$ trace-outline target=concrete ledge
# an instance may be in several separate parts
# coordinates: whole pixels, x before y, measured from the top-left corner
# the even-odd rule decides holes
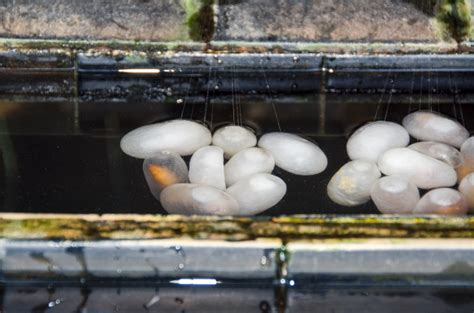
[[[431,43],[446,40],[458,39],[448,28],[456,23],[456,16],[437,16],[436,1],[404,0],[366,0],[350,1],[332,0],[328,1],[264,0],[182,0],[120,1],[98,0],[83,2],[72,2],[64,0],[27,0],[21,1],[7,0],[0,3],[0,35],[7,37],[40,38],[59,38],[116,39],[165,41],[172,42],[189,39],[202,42],[208,42],[212,40],[227,40],[290,42],[304,41],[309,42],[418,42]],[[452,4],[446,4],[446,12],[450,12]]]
[[[240,278],[268,280],[272,280],[276,271],[275,252],[281,245],[280,240],[231,243],[219,241],[161,240],[145,241],[133,241],[61,242],[57,243],[50,241],[5,241],[3,247],[4,257],[2,267],[3,275],[7,277],[18,277],[29,278],[34,277],[80,279],[113,278],[117,279],[152,278],[156,281],[169,278],[191,278],[196,277],[225,279]]]
[[[345,276],[381,276],[386,278],[394,275],[403,277],[414,276],[424,276],[453,277],[461,275],[465,279],[474,279],[474,242],[470,240],[419,240],[415,239],[409,240],[375,240],[368,240],[340,242],[334,241],[319,241],[295,243],[291,243],[286,247],[291,255],[288,267],[288,271],[292,277],[302,277],[306,276],[317,281],[316,275],[321,277],[333,275],[340,277]]]
[[[425,7],[418,7],[407,1],[397,0],[375,0],[342,1],[338,0],[296,1],[280,0],[276,1],[262,0],[247,0],[245,1],[223,1],[224,4],[219,7],[218,24],[216,38],[222,40],[267,40],[284,41],[288,40],[313,41],[418,41],[431,42],[439,40],[433,17],[434,10],[431,3],[425,1]]]
[[[186,2],[194,3],[198,1],[162,0],[141,1],[137,0],[129,1],[125,0],[113,1],[103,0],[83,1],[51,0],[31,0],[21,1],[7,0],[0,3],[0,34],[10,37],[36,37],[91,38],[157,40],[180,40],[188,38],[188,29],[186,25],[187,11]]]

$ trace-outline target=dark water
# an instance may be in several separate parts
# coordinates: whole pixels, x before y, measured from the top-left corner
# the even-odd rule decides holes
[[[276,168],[274,174],[283,178],[288,186],[288,193],[277,206],[267,211],[262,215],[334,213],[355,214],[377,212],[372,203],[350,208],[339,206],[331,202],[326,195],[326,184],[338,168],[348,161],[345,145],[348,136],[357,126],[375,119],[383,119],[398,122],[409,112],[421,108],[443,113],[458,119],[470,130],[474,129],[474,108],[471,104],[471,97],[466,95],[455,96],[448,94],[391,94],[387,93],[365,94],[350,93],[332,94],[305,93],[283,94],[273,96],[248,94],[234,95],[215,95],[206,102],[205,97],[194,97],[168,96],[163,102],[139,99],[88,101],[79,100],[1,100],[0,105],[0,149],[2,154],[0,176],[0,211],[5,212],[105,213],[165,213],[156,199],[149,193],[141,168],[142,160],[132,158],[121,152],[119,145],[120,138],[131,129],[147,124],[181,117],[203,122],[213,129],[239,121],[255,130],[258,135],[277,130],[280,124],[282,131],[303,135],[317,143],[328,156],[329,166],[323,174],[306,177],[293,175]]]
[[[474,288],[448,287],[408,288],[391,287],[363,288],[315,288],[301,286],[289,289],[284,295],[278,294],[272,285],[245,285],[187,286],[128,284],[87,286],[77,287],[53,284],[31,284],[29,285],[7,285],[0,289],[3,301],[1,304],[2,312],[28,313],[51,312],[72,312],[93,313],[124,312],[128,313],[145,312],[255,312],[259,313],[279,312],[368,313],[396,313],[400,312],[411,313],[427,312],[442,313],[471,313],[474,306]]]

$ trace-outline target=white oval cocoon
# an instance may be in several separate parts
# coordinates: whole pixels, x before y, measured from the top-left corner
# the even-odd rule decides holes
[[[327,187],[327,194],[332,201],[343,206],[357,206],[370,200],[370,191],[373,184],[380,178],[381,174],[374,162],[363,160],[356,160],[347,163],[339,169],[331,179]]]
[[[232,125],[220,128],[215,132],[212,138],[212,144],[220,147],[224,150],[224,154],[225,158],[230,158],[241,150],[255,146],[257,142],[257,139],[254,133],[245,127]]]
[[[427,141],[425,142],[420,142],[412,144],[408,148],[412,149],[436,159],[441,161],[455,168],[459,167],[463,162],[463,157],[460,151],[453,147],[449,145],[441,143]]]
[[[254,215],[262,212],[274,206],[283,198],[286,193],[287,188],[285,182],[278,177],[265,173],[259,173],[244,179],[240,180],[227,189],[227,192],[235,198],[239,204],[240,210],[240,215]]]
[[[452,186],[456,183],[457,177],[455,170],[447,164],[409,148],[396,148],[386,151],[379,159],[378,164],[380,171],[386,175],[393,175],[405,177],[412,182],[418,187],[424,189],[428,189]]]
[[[474,173],[469,174],[463,178],[459,186],[459,191],[464,195],[468,205],[470,212],[474,212]]]
[[[458,178],[458,182],[459,182],[467,175],[474,172],[474,137],[471,137],[465,141],[461,147],[461,153],[463,157],[463,164],[457,168]]]
[[[145,159],[142,167],[147,184],[154,197],[159,200],[161,191],[167,187],[174,184],[188,182],[188,169],[184,160],[177,153],[169,151],[159,151],[153,158]]]
[[[225,184],[224,165],[223,148],[212,146],[207,146],[199,149],[193,154],[190,160],[189,175],[189,180],[191,183],[211,186],[223,190],[226,188]]]
[[[353,160],[360,159],[364,159],[369,161],[376,162],[382,153],[392,148],[402,147],[406,147],[410,140],[408,132],[400,125],[396,123],[383,121],[375,121],[367,124],[356,130],[349,139],[346,146],[349,157]]]
[[[287,133],[275,133],[267,133],[261,137],[258,143],[259,147],[263,148],[271,153],[275,160],[276,165],[286,171],[298,175],[313,175],[321,173],[326,169],[328,162],[327,158],[323,151],[316,145],[309,141],[299,136]]]
[[[256,148],[248,148],[237,153],[225,164],[225,177],[226,185],[229,186],[241,179],[246,178],[254,174],[261,173],[271,173],[275,165],[274,157],[264,149],[255,147]]]
[[[461,193],[456,190],[449,188],[440,188],[429,191],[425,194],[418,203],[413,213],[416,214],[430,214],[453,215],[462,215],[466,214],[468,210],[466,201]]]
[[[419,140],[440,142],[448,144],[459,148],[465,140],[469,137],[469,133],[464,126],[463,126],[458,122],[452,119],[442,115],[427,111],[419,111],[407,115],[403,120],[403,126],[406,128],[410,135]]]
[[[414,184],[404,177],[396,176],[386,176],[381,178],[373,184],[370,195],[371,195],[372,200],[380,212],[387,214],[411,214],[420,199],[419,191],[415,184]]]
[[[120,145],[123,152],[133,157],[145,159],[152,157],[158,152],[163,150],[176,152],[182,156],[190,155],[200,148],[210,144],[212,137],[210,131],[204,126],[196,122],[187,120],[173,120],[166,122],[143,126],[129,132],[121,140]]]
[[[235,215],[239,213],[239,206],[235,199],[227,193],[214,187],[194,184],[176,184],[165,188],[161,193],[160,200],[163,207],[169,214],[196,215]]]

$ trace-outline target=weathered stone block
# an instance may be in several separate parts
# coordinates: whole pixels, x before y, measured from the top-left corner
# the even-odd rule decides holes
[[[188,40],[188,29],[186,22],[190,7],[198,0],[118,0],[114,1],[106,0],[78,1],[56,0],[24,0],[20,1],[7,0],[0,2],[0,35],[7,37],[51,37],[74,38],[148,40],[166,41],[171,40]]]
[[[433,1],[375,0],[360,0],[356,1],[334,0],[306,0],[302,1],[292,0],[244,0],[240,1],[222,0],[219,7],[217,32],[215,39],[220,40],[263,40],[286,41],[432,41],[439,41],[434,20],[434,6]]]

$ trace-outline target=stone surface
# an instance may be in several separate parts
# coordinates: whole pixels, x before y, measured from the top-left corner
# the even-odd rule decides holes
[[[383,0],[366,0],[354,1],[332,0],[328,1],[318,0],[291,1],[283,0],[274,1],[266,0],[221,0],[216,7],[217,28],[213,40],[304,41],[412,41],[437,42],[440,34],[435,25],[433,4],[425,1]],[[189,18],[200,6],[199,0],[152,0],[148,1],[136,0],[95,0],[84,2],[72,2],[64,0],[25,0],[20,2],[12,0],[5,0],[0,3],[0,34],[7,37],[73,38],[147,40],[165,41],[188,40],[197,29],[189,29],[187,22]]]
[[[183,0],[153,0],[149,1],[135,0],[122,0],[114,1],[106,0],[78,1],[56,0],[28,0],[19,2],[14,0],[8,0],[0,2],[0,34],[9,37],[55,37],[109,39],[175,40],[185,39],[189,36],[186,24],[186,12]]]
[[[96,277],[123,278],[140,278],[156,276],[174,278],[204,277],[209,278],[234,278],[249,277],[263,279],[273,279],[276,268],[275,251],[282,244],[277,240],[236,242],[175,239],[171,240],[152,240],[80,241],[66,241],[58,243],[51,241],[16,241],[0,242],[0,250],[5,252],[2,256],[2,273],[10,278],[25,272],[31,273],[39,277],[57,275],[61,277],[81,277],[81,275],[92,275]]]
[[[245,1],[223,1],[219,7],[217,34],[215,38],[219,40],[264,40],[287,41],[381,41],[389,40],[398,41],[437,41],[437,34],[431,18],[433,10],[430,4],[413,1],[393,0],[364,0],[354,1],[332,0],[306,0],[302,1],[292,0],[249,0]]]

